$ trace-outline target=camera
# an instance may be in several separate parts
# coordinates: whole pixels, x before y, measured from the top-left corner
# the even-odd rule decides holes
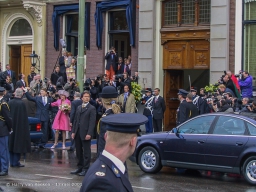
[[[39,80],[39,83],[42,84],[42,80]]]
[[[48,78],[45,77],[44,79],[44,83],[46,83],[47,85],[48,81]]]
[[[84,90],[90,91],[88,90],[90,90],[91,80],[89,77],[88,80],[87,78],[84,84],[84,88],[83,86]]]

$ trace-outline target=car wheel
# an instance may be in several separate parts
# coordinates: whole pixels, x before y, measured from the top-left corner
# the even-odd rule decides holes
[[[252,156],[248,158],[247,158],[243,165],[243,173],[244,177],[248,183],[249,182],[251,184],[256,185],[256,156]]]
[[[161,161],[158,153],[156,149],[152,147],[148,146],[149,147],[144,147],[140,152],[138,158],[138,162],[141,170],[147,173],[156,173],[160,171],[162,167]]]

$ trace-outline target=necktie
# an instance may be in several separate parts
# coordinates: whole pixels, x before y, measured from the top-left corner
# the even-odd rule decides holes
[[[129,70],[129,66],[127,64],[126,66],[126,72],[130,71]]]
[[[43,103],[45,107],[46,104],[46,97],[43,97]]]
[[[155,98],[155,103],[156,103],[158,99],[157,98],[156,96]]]

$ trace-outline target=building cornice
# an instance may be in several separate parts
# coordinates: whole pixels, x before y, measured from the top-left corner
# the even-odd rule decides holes
[[[46,4],[41,2],[34,1],[24,0],[23,3],[24,8],[34,16],[37,22],[41,27],[42,24],[42,18],[43,6],[47,5]]]

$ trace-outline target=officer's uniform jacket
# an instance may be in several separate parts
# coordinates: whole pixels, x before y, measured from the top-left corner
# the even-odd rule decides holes
[[[111,160],[106,157],[102,155],[99,156],[99,157],[93,164],[89,169],[83,181],[82,186],[80,192],[99,192],[97,191],[106,192],[132,192],[133,190],[131,185],[128,179],[128,175],[122,173],[118,168]]]
[[[0,102],[0,137],[7,136],[8,136],[10,131],[11,131],[12,125],[12,121],[10,113],[10,110],[8,105],[3,98]]]

